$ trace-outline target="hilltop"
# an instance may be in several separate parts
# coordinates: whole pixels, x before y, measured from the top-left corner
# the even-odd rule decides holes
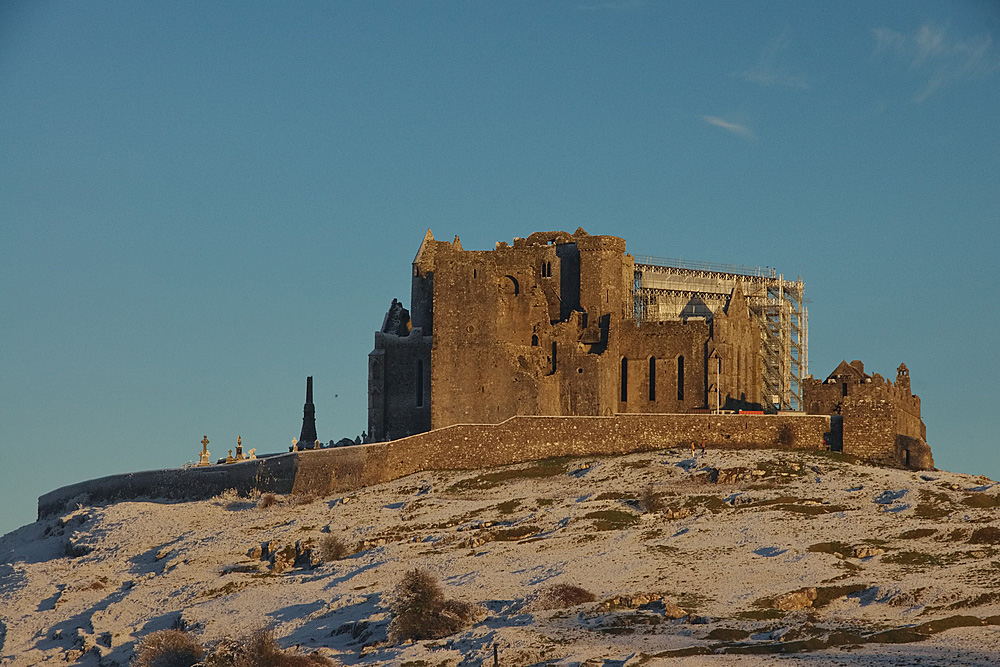
[[[321,498],[290,496],[243,498],[228,493],[206,501],[176,503],[132,502],[67,509],[64,514],[30,524],[0,538],[0,662],[17,666],[69,660],[91,665],[127,665],[138,640],[154,630],[183,627],[206,644],[271,625],[281,646],[317,651],[343,664],[489,664],[496,644],[501,664],[634,664],[683,658],[683,664],[765,664],[784,660],[788,651],[819,664],[994,664],[1000,645],[1000,487],[988,478],[935,471],[916,472],[860,465],[831,454],[766,450],[689,452],[665,450],[620,456],[553,459],[488,470],[425,472],[339,496]],[[392,645],[386,641],[393,589],[416,566],[439,578],[447,597],[482,606],[481,620],[451,637]],[[545,609],[556,584],[579,586],[597,599],[564,608]],[[336,560],[336,543],[348,552]]]

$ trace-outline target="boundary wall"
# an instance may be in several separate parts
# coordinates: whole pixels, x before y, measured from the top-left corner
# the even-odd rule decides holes
[[[620,414],[611,416],[514,416],[499,424],[458,424],[394,441],[282,454],[226,465],[147,471],[108,476],[63,487],[39,497],[38,518],[53,515],[76,503],[86,505],[144,498],[183,501],[208,499],[232,488],[244,496],[252,491],[324,495],[353,490],[403,477],[420,471],[488,468],[560,456],[616,455],[704,444],[707,448],[811,450],[824,449],[824,436],[829,436],[831,420],[829,415]]]

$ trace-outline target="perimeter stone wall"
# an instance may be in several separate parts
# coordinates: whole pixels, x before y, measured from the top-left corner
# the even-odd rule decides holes
[[[728,415],[690,414],[656,415],[620,414],[607,417],[516,416],[496,425],[459,424],[395,441],[340,449],[301,452],[293,492],[322,495],[351,490],[396,479],[422,470],[473,469],[500,466],[560,456],[615,455],[675,447],[688,448],[693,441],[699,447],[740,449],[763,448],[817,450],[824,448],[824,436],[830,433],[830,417],[826,415]]]

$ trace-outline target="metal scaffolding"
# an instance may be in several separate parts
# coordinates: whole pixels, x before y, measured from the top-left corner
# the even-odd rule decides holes
[[[733,289],[739,284],[747,299],[750,311],[760,324],[764,401],[777,403],[782,410],[802,410],[802,380],[808,373],[808,314],[804,304],[804,286],[801,277],[794,281],[786,280],[772,268],[750,267],[635,256],[634,299],[634,317],[638,323],[644,320],[661,321],[700,318],[710,320],[724,307]]]

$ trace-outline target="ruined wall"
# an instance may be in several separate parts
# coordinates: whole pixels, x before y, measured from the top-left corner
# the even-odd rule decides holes
[[[375,349],[369,354],[368,405],[368,433],[372,440],[394,439],[430,430],[431,426],[431,337],[424,336],[421,328],[414,328],[405,336],[388,333],[377,332],[375,336]]]
[[[575,232],[537,232],[508,244],[500,241],[492,251],[465,251],[457,238],[452,242],[436,241],[428,231],[413,263],[412,303],[414,329],[430,339],[429,416],[412,406],[414,365],[427,357],[416,335],[377,336],[371,363],[370,402],[370,434],[378,440],[459,423],[499,423],[514,415],[563,415],[608,416],[619,412],[674,413],[710,406],[707,346],[723,356],[721,407],[737,409],[760,401],[759,327],[751,317],[741,291],[736,289],[725,313],[720,313],[715,324],[703,321],[635,322],[632,289],[635,265],[621,237],[591,235],[580,229]],[[622,359],[628,368],[623,388]],[[683,390],[678,386],[683,358]],[[654,383],[649,382],[652,357]]]
[[[895,447],[897,431],[896,408],[888,401],[877,397],[855,395],[844,398],[842,406],[842,413],[844,418],[843,435],[843,453],[885,465],[897,465]]]
[[[762,372],[760,348],[761,342],[761,333],[759,324],[750,314],[746,300],[741,289],[737,285],[724,312],[717,314],[713,319],[712,339],[709,344],[721,357],[721,375],[718,379],[721,404],[726,409],[761,409]],[[709,390],[706,398],[709,406],[713,404],[715,377],[712,372],[718,370],[718,361],[714,370],[710,361],[706,371]]]
[[[620,340],[618,353],[627,363],[626,401],[621,401],[621,368],[618,369],[619,399],[617,413],[681,413],[706,406],[707,386],[705,379],[705,350],[711,326],[703,320],[656,322],[642,322],[638,327],[632,320],[623,322],[616,332]],[[652,368],[654,375],[652,397],[650,390],[650,357],[656,358]],[[683,382],[683,391],[680,391],[679,382]]]
[[[909,374],[904,363],[898,370],[895,384],[878,374],[866,375],[859,360],[848,365],[844,361],[826,380],[808,379],[803,382],[803,400],[809,414],[842,414],[844,418],[843,452],[882,464],[922,469],[934,468],[930,447],[926,443],[926,428],[920,416],[920,397],[911,394]]]

